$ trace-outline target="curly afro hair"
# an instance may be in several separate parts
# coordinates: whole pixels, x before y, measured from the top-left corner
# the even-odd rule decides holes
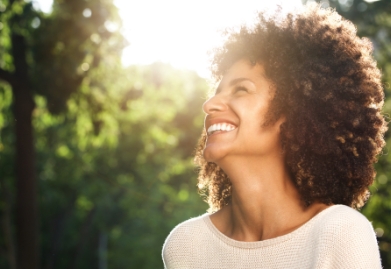
[[[372,47],[369,40],[357,36],[355,26],[331,9],[323,9],[316,5],[310,5],[294,13],[285,13],[279,8],[272,17],[260,12],[258,22],[252,27],[243,26],[239,31],[231,31],[224,45],[215,51],[212,66],[213,75],[218,81],[235,61],[244,59],[253,64],[262,64],[268,77],[272,82],[276,92],[271,102],[266,121],[271,125],[283,115],[286,119],[282,125],[280,134],[285,153],[285,160],[293,181],[299,192],[303,203],[308,206],[315,202],[321,202],[327,204],[342,204],[356,208],[362,207],[369,196],[368,188],[373,182],[375,175],[373,164],[385,143],[383,137],[386,130],[386,123],[381,113],[384,97],[381,80],[381,74],[372,56]],[[207,135],[204,131],[196,151],[195,161],[200,167],[198,185],[200,192],[206,195],[211,211],[216,211],[229,203],[231,196],[231,183],[224,171],[214,163],[208,162],[202,157]]]

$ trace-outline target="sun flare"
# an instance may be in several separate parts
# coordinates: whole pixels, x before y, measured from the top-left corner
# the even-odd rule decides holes
[[[277,1],[265,1],[253,0],[231,1],[216,0],[212,1],[191,1],[169,0],[162,1],[156,0],[137,1],[115,0],[116,4],[119,8],[120,14],[124,22],[124,33],[131,44],[123,52],[123,65],[140,64],[147,64],[157,61],[167,62],[176,67],[196,70],[201,76],[208,77],[208,51],[222,41],[219,31],[248,22],[255,18],[257,10],[264,9],[271,5],[276,5]],[[301,0],[278,1],[285,7],[301,6]]]
[[[208,51],[222,42],[220,32],[228,27],[233,27],[245,23],[251,22],[256,16],[256,11],[280,4],[285,8],[293,8],[302,5],[301,0],[247,0],[235,1],[213,0],[186,1],[176,0],[146,0],[142,1],[114,0],[123,21],[123,33],[130,44],[123,52],[122,60],[125,66],[136,64],[148,64],[158,61],[168,63],[178,68],[183,68],[197,71],[200,76],[209,77],[208,66]],[[52,0],[39,0],[35,2],[41,10],[47,12],[51,11]]]

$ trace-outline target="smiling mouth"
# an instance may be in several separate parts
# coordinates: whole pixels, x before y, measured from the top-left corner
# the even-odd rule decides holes
[[[237,127],[231,124],[227,123],[217,123],[219,124],[214,124],[209,127],[207,131],[208,136],[209,136],[217,132],[229,132],[237,128]]]

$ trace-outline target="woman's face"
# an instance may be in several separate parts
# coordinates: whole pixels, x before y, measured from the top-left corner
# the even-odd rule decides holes
[[[281,154],[281,148],[279,135],[281,123],[285,120],[281,119],[274,124],[264,126],[265,119],[274,91],[269,80],[265,77],[263,67],[257,63],[254,67],[249,61],[241,60],[231,66],[225,74],[216,91],[215,95],[205,102],[203,106],[203,110],[207,115],[205,119],[205,128],[207,132],[207,139],[204,151],[204,156],[207,161],[218,163],[228,161],[236,161],[235,158],[265,157],[271,154]]]

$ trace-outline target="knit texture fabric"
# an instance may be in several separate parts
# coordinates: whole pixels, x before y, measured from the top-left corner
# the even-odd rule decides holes
[[[361,213],[349,207],[342,205],[334,205],[322,211],[296,230],[288,234],[264,241],[250,242],[236,241],[226,236],[218,230],[210,220],[209,213],[186,221],[174,228],[167,238],[163,248],[163,260],[166,269],[248,269],[252,268],[279,269],[375,269],[382,268],[377,241],[372,225]]]

